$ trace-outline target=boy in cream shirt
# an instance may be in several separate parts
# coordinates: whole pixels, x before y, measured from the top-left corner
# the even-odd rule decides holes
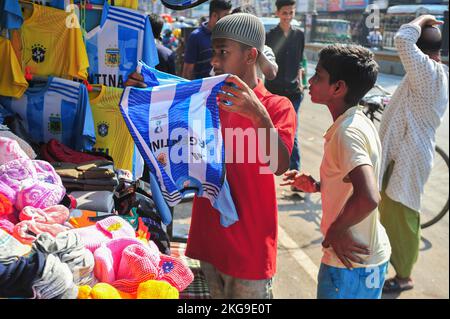
[[[379,221],[378,204],[380,200],[378,177],[380,172],[381,146],[376,128],[364,114],[358,104],[360,100],[375,84],[379,67],[373,59],[373,54],[365,48],[358,46],[331,45],[321,50],[315,75],[309,80],[311,100],[315,103],[327,105],[334,122],[325,134],[324,154],[320,170],[320,182],[315,181],[311,176],[294,171],[286,172],[284,185],[291,185],[306,192],[321,192],[323,213],[321,229],[324,236],[322,265],[319,272],[317,296],[322,299],[349,298],[380,299],[391,250],[389,241],[384,228]]]

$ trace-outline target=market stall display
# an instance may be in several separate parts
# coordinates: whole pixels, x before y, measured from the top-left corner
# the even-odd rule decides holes
[[[194,280],[194,274],[187,263],[179,256],[171,256],[171,244],[149,185],[140,180],[143,170],[143,161],[119,108],[124,83],[141,59],[151,67],[159,63],[148,16],[137,10],[139,1],[98,1],[95,8],[84,1],[75,1],[82,12],[91,10],[102,11],[102,17],[98,25],[87,33],[84,15],[79,21],[74,11],[66,10],[71,1],[14,1],[9,3],[8,11],[0,5],[0,55],[6,58],[0,70],[5,75],[0,81],[0,298],[73,299],[138,298],[178,299]],[[67,25],[68,21],[78,26],[74,28]]]

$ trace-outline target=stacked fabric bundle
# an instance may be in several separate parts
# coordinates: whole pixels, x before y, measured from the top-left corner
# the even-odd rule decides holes
[[[41,145],[39,149],[41,158],[49,162],[49,163],[60,162],[76,163],[77,164],[83,163],[91,161],[104,160],[108,157],[105,155],[96,155],[83,152],[77,151],[67,146],[55,139],[51,139],[46,143]]]
[[[104,160],[102,161],[95,161],[78,164],[57,162],[51,163],[61,178],[63,183],[67,190],[92,191],[114,191],[115,187],[118,186],[118,181],[114,169],[113,162]]]

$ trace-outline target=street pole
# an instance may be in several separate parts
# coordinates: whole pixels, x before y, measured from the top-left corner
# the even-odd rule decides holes
[[[316,36],[314,35],[317,16],[316,5],[315,0],[308,0],[308,8],[307,13],[305,17],[305,41],[308,42],[312,42]]]

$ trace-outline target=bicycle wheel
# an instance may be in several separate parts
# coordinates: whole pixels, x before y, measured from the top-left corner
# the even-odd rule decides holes
[[[446,153],[440,148],[436,146],[434,164],[428,180],[425,185],[423,199],[422,199],[421,222],[421,228],[424,229],[436,223],[445,216],[449,209],[449,159]]]

